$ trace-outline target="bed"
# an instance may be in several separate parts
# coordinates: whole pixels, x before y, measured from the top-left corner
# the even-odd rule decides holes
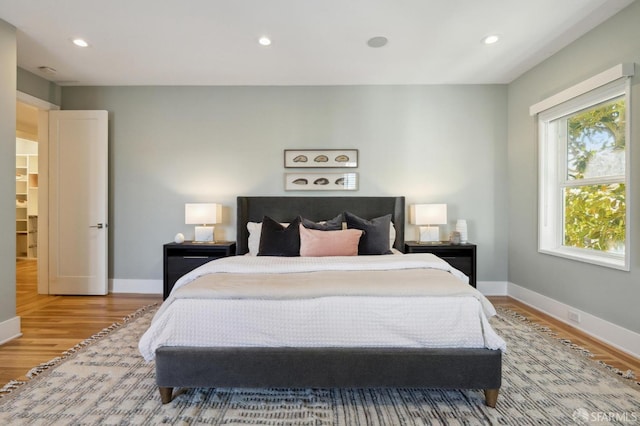
[[[312,346],[288,342],[282,345],[268,340],[266,344],[252,343],[248,345],[234,343],[235,330],[241,329],[244,318],[234,310],[237,295],[231,296],[231,300],[214,302],[224,303],[217,318],[217,309],[206,308],[211,315],[194,316],[192,320],[177,320],[165,312],[172,309],[173,292],[154,319],[157,336],[172,326],[185,328],[183,322],[192,321],[199,323],[188,327],[194,333],[206,334],[203,323],[219,321],[215,327],[220,327],[226,318],[234,318],[233,326],[220,333],[231,336],[230,343],[191,344],[189,339],[176,343],[149,345],[145,342],[148,358],[155,358],[157,383],[162,403],[172,401],[174,388],[205,387],[301,388],[358,387],[416,387],[484,390],[485,404],[495,408],[501,383],[502,347],[473,343],[471,347],[426,347],[421,344],[408,344],[348,345],[324,344],[321,337]],[[283,224],[299,215],[313,221],[322,221],[335,216],[337,212],[347,211],[364,218],[372,218],[391,214],[396,234],[389,245],[401,252],[404,244],[405,197],[237,197],[237,255],[241,256],[250,251],[248,224],[260,222],[266,215]],[[197,311],[196,306],[208,306],[211,302],[197,299],[204,294],[197,284],[203,281],[202,272],[195,271],[181,292],[185,300],[174,301],[174,305],[189,303],[189,311]],[[403,263],[403,257],[412,255],[356,256],[364,266],[380,262]],[[235,272],[242,259],[227,258],[227,262],[210,262],[207,270],[217,272]],[[381,303],[380,293],[359,299],[357,304],[342,296],[335,299],[357,309],[366,309],[368,302]],[[406,306],[430,299],[420,295],[401,299]],[[271,262],[266,257],[256,257],[251,265]],[[302,302],[319,303],[331,298],[316,297]],[[491,328],[486,321],[477,327],[484,333]],[[290,260],[279,258],[285,269],[291,267]],[[378,272],[362,271],[357,273],[366,282],[366,275]],[[428,311],[417,305],[413,309],[419,314]],[[289,302],[278,300],[272,306],[280,306]],[[477,303],[469,299],[458,297],[466,303]],[[207,274],[209,281],[216,281],[217,277]],[[319,273],[336,274],[335,270]],[[327,289],[319,288],[320,296]],[[388,290],[379,286],[385,295]],[[141,341],[141,349],[148,331]],[[189,289],[194,298],[189,300]]]

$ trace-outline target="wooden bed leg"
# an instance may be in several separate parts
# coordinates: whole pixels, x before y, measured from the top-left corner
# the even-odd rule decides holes
[[[161,398],[162,404],[166,404],[170,402],[171,402],[172,398],[173,388],[171,387],[160,387],[159,385],[159,390]]]
[[[495,408],[497,402],[499,391],[499,389],[485,389],[484,392],[486,405],[492,408]]]

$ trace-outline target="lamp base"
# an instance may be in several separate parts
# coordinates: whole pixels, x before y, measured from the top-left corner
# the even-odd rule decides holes
[[[196,226],[195,231],[194,242],[214,242],[214,226]]]
[[[419,243],[424,244],[440,244],[439,226],[421,226],[420,228]]]

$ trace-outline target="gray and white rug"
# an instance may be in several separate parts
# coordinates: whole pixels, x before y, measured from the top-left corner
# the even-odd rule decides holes
[[[503,383],[496,409],[486,407],[481,390],[451,391],[427,389],[256,389],[187,389],[169,404],[162,406],[154,380],[154,364],[146,364],[137,351],[138,339],[148,326],[155,309],[151,308],[132,315],[121,325],[115,325],[48,364],[32,370],[33,378],[24,384],[12,382],[0,390],[0,425],[150,425],[163,424],[186,425],[193,424],[236,425],[501,425],[640,424],[640,386],[629,372],[617,372],[597,364],[581,351],[551,337],[548,331],[507,310],[499,309],[499,316],[491,320],[497,332],[507,340],[508,352],[503,359]]]

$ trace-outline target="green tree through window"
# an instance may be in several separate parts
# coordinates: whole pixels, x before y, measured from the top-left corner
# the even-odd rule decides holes
[[[567,118],[566,173],[563,191],[564,211],[564,246],[575,247],[624,254],[626,229],[625,174],[625,128],[626,106],[623,96],[576,113]]]

